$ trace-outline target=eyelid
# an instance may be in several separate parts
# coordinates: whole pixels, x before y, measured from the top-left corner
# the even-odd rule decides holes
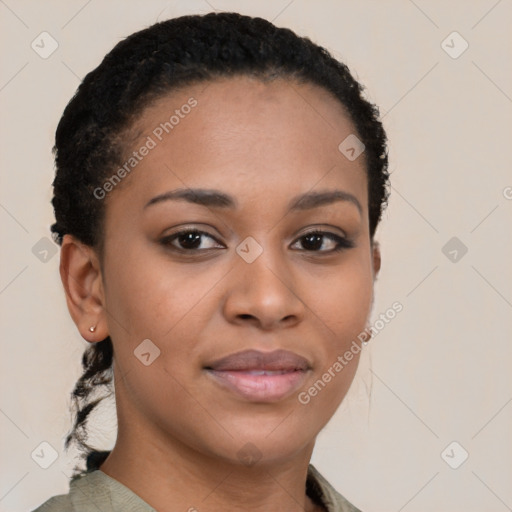
[[[186,232],[198,232],[209,236],[215,239],[219,243],[218,237],[222,237],[224,236],[214,228],[208,224],[196,223],[190,224],[184,224],[175,226],[169,230],[165,230],[163,235],[159,238],[165,238]],[[208,231],[208,229],[213,230],[217,232],[217,234],[213,234],[212,232]]]
[[[349,238],[346,232],[340,228],[332,225],[321,224],[308,228],[298,236],[301,237],[307,235],[311,233],[320,232],[326,234],[332,233],[333,234],[341,237],[347,239]],[[340,233],[334,233],[330,230],[338,231]]]
[[[223,234],[215,235],[205,230],[200,226],[206,226],[213,229],[209,224],[193,223],[194,224],[186,224],[175,226],[171,232],[160,237],[162,239],[184,232],[199,232],[215,239],[218,244],[220,242],[217,237],[223,237]],[[290,240],[294,241],[298,238],[305,236],[311,233],[321,232],[323,234],[329,234],[331,229],[335,230],[341,233],[331,233],[333,234],[349,240],[349,237],[344,230],[336,226],[324,224],[307,227],[305,231],[295,236]]]

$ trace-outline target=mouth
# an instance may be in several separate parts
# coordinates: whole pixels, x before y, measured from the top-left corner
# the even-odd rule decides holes
[[[263,352],[255,350],[249,350],[243,352],[235,353],[206,365],[204,369],[207,373],[220,387],[249,401],[258,402],[276,402],[284,399],[300,388],[311,368],[307,360],[295,353],[283,350],[279,350],[272,352]]]

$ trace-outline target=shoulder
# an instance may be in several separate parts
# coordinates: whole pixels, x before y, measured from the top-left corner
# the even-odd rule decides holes
[[[74,510],[69,494],[64,494],[51,497],[37,508],[31,512],[70,512]]]
[[[353,505],[343,496],[337,492],[334,488],[320,473],[314,466],[310,464],[308,470],[307,491],[309,496],[313,496],[322,502],[328,512],[363,512]]]
[[[71,480],[69,494],[54,496],[31,512],[148,512],[155,512],[150,506],[128,488],[100,470],[93,470]]]
[[[109,512],[112,510],[104,505],[110,504],[110,497],[101,484],[100,476],[98,471],[85,473],[70,480],[69,488],[69,492],[65,494],[54,496],[49,499],[32,512],[88,512],[93,510],[100,506],[102,511]]]
[[[75,496],[78,489],[82,490],[92,485],[91,480],[95,480],[94,479],[89,472],[71,480],[69,486],[69,492],[66,494],[57,495],[50,498],[31,512],[81,512],[88,509],[79,508],[75,507],[76,503]]]

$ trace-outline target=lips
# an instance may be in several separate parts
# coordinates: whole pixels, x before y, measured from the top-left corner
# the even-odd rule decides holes
[[[259,402],[274,402],[284,399],[300,387],[304,381],[308,372],[311,368],[309,362],[304,358],[292,352],[284,350],[279,350],[271,352],[263,352],[255,350],[248,350],[241,352],[235,353],[207,364],[204,368],[219,386],[247,400]]]
[[[310,367],[308,361],[304,358],[292,352],[284,350],[278,350],[271,352],[263,352],[255,350],[249,350],[232,354],[208,364],[205,368],[217,371],[283,371],[306,370]]]

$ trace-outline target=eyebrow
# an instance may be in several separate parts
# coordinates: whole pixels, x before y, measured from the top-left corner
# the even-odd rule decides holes
[[[237,209],[238,203],[235,198],[217,190],[205,189],[188,189],[179,189],[167,192],[152,198],[144,207],[144,209],[152,205],[172,200],[182,200],[207,207],[230,209]],[[297,196],[293,198],[288,205],[287,212],[300,211],[307,210],[331,204],[339,201],[348,202],[356,206],[360,214],[363,214],[362,206],[358,199],[353,195],[345,191],[339,190],[327,190],[325,191],[308,192]]]

